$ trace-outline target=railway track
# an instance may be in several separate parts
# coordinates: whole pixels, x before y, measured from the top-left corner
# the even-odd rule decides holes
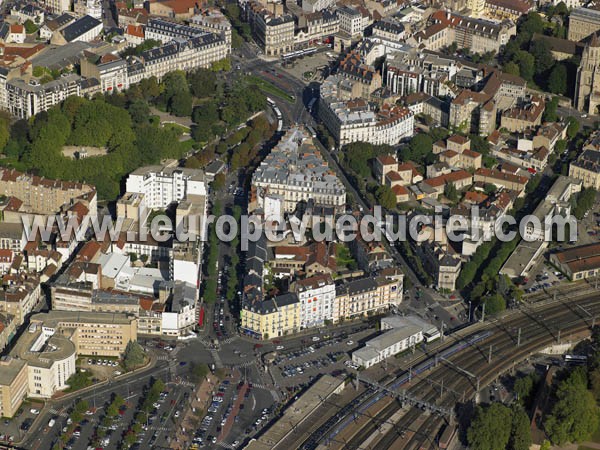
[[[587,289],[583,292],[580,285],[578,289],[564,289],[559,295],[565,298],[551,305],[529,308],[506,320],[493,321],[486,327],[495,333],[486,341],[457,354],[453,359],[460,359],[460,367],[464,370],[476,374],[480,381],[486,383],[496,378],[502,368],[506,369],[506,358],[510,357],[515,365],[534,351],[557,340],[561,331],[572,334],[583,331],[591,326],[592,317],[600,313],[600,303],[598,294],[573,303],[573,298],[588,294]],[[465,378],[457,369],[442,362],[436,368],[432,368],[426,377],[413,382],[407,391],[425,401],[449,407],[462,400],[455,395],[457,391],[464,391],[463,397],[469,398],[476,392],[476,381]],[[400,448],[411,449],[415,443],[419,449],[425,441],[425,448],[431,447],[435,436],[442,422],[440,417],[433,415],[427,418],[419,428],[412,430],[411,426],[423,412],[413,407],[404,415],[378,440],[370,443],[368,447],[377,449]],[[338,438],[327,442],[333,448],[341,448],[356,449],[401,408],[399,404],[390,403],[357,430],[342,434]],[[445,380],[445,396],[440,397],[440,391],[432,380]],[[493,362],[488,365],[486,349],[487,345],[492,345],[493,355]],[[516,331],[521,327],[521,346],[516,347],[518,338]],[[366,399],[372,403],[376,393]],[[400,435],[404,429],[405,436]]]

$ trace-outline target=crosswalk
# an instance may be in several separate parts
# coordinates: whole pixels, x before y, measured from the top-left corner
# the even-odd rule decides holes
[[[239,339],[239,336],[234,335],[234,336],[229,337],[221,341],[221,343],[225,344],[229,344],[233,342],[234,342]]]
[[[222,448],[230,449],[234,449],[234,448],[231,444],[224,442],[218,442],[216,445]]]
[[[254,360],[249,360],[251,361],[246,361],[241,363],[228,365],[228,367],[234,369],[238,369],[246,367],[249,367],[256,364],[256,361]]]
[[[157,358],[157,360],[162,361],[169,361],[173,358],[169,355],[159,355]]]
[[[53,408],[52,407],[49,411],[52,415],[67,418],[68,416],[68,414],[66,412],[62,411],[62,412],[57,410]]]

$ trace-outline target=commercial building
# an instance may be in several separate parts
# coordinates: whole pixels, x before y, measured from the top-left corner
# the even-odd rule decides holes
[[[260,209],[267,215],[270,209],[285,212],[291,212],[295,210],[299,202],[306,202],[310,200],[319,205],[332,207],[336,211],[341,211],[345,208],[346,196],[345,188],[333,171],[322,157],[305,129],[298,127],[289,129],[278,143],[257,168],[252,177],[249,211]],[[271,208],[270,204],[279,205]]]
[[[54,33],[51,39],[51,44],[63,45],[67,43],[79,41],[84,42],[89,42],[98,37],[103,28],[103,24],[101,20],[88,15],[85,15],[59,31]]]
[[[595,277],[600,275],[600,243],[593,243],[555,252],[550,254],[550,262],[560,269],[571,281],[581,280],[587,278]]]
[[[365,346],[357,350],[352,353],[352,361],[361,366],[367,368],[379,363],[389,357],[397,354],[414,347],[423,341],[425,332],[436,332],[435,327],[415,316],[407,316],[405,317],[395,316],[381,319],[381,329],[385,330],[381,335],[367,341]]]

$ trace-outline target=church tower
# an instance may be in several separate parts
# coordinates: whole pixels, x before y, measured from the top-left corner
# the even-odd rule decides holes
[[[581,60],[577,75],[575,95],[575,107],[580,111],[592,114],[597,114],[600,103],[600,40],[595,32],[590,41],[583,51]]]

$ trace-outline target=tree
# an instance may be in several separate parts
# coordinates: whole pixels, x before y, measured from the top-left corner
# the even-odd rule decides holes
[[[558,119],[557,111],[558,105],[558,97],[553,97],[551,101],[546,103],[545,109],[542,118],[543,122],[556,122]]]
[[[193,111],[192,118],[193,121],[200,126],[210,127],[211,125],[215,123],[219,120],[219,116],[218,105],[216,101],[212,100],[204,103],[200,106],[195,107]]]
[[[194,363],[191,368],[190,371],[193,381],[197,383],[205,379],[208,374],[210,373],[209,369],[207,365],[203,363],[198,364]]]
[[[414,161],[421,164],[427,156],[432,154],[433,144],[433,140],[429,135],[420,133],[414,136],[411,140],[408,146],[408,150],[406,154],[406,159]]]
[[[556,63],[553,67],[550,73],[548,80],[548,90],[554,94],[563,95],[567,93],[567,70],[565,65],[561,63]]]
[[[486,313],[491,315],[496,314],[505,310],[506,308],[506,302],[503,296],[497,293],[490,296],[485,299],[485,309]]]
[[[214,71],[202,68],[200,68],[192,72],[187,76],[190,84],[190,89],[193,95],[200,98],[209,97],[214,94],[217,77]]]
[[[176,92],[169,100],[169,111],[173,114],[177,116],[182,117],[191,116],[193,104],[192,103],[192,99],[189,93],[183,92]]]
[[[458,192],[454,183],[449,183],[445,185],[444,192],[445,197],[452,202],[457,202],[459,198]]]
[[[522,407],[515,405],[512,409],[512,424],[509,442],[508,449],[513,450],[528,450],[532,442],[531,435],[531,424],[528,415]]]
[[[390,209],[394,209],[396,206],[396,196],[393,192],[390,187],[386,185],[381,185],[377,190],[375,194],[378,202],[383,208]]]
[[[126,370],[132,370],[139,366],[143,364],[145,360],[145,354],[140,344],[135,341],[129,341],[124,352],[123,363]]]
[[[568,126],[567,131],[567,135],[569,139],[574,139],[577,135],[580,129],[580,125],[579,121],[575,118],[571,116],[570,115],[567,119]]]
[[[546,41],[542,40],[536,40],[531,43],[530,49],[530,53],[533,55],[535,63],[535,74],[538,75],[544,74],[547,71],[552,67],[554,63],[554,59],[550,50],[550,46]]]
[[[486,195],[490,196],[495,194],[497,190],[497,186],[491,183],[486,183],[484,186],[484,191]]]
[[[475,412],[475,415],[467,432],[467,439],[470,446],[473,450],[505,450],[509,441],[512,426],[511,413],[510,409],[502,404],[498,403],[494,403],[486,408],[478,406]]]
[[[509,62],[505,64],[503,68],[503,72],[513,75],[518,76],[520,76],[520,69],[519,65],[512,61],[509,61]]]
[[[134,123],[138,124],[147,123],[149,119],[150,115],[150,109],[147,102],[144,100],[139,99],[134,101],[128,106],[128,111]]]
[[[574,369],[568,378],[560,383],[556,393],[557,401],[545,423],[545,429],[552,442],[559,445],[568,442],[581,442],[589,438],[598,427],[598,407],[592,393],[587,390],[587,378],[585,368],[581,367]]]
[[[521,77],[528,81],[532,81],[535,73],[535,59],[533,55],[525,51],[517,51],[516,58],[518,62]]]
[[[536,33],[541,34],[543,33],[545,26],[544,21],[540,15],[536,12],[530,12],[522,23],[519,29],[519,33],[528,33],[530,36]]]
[[[222,190],[224,188],[226,180],[225,174],[221,173],[220,173],[215,176],[215,177],[212,184],[212,187],[215,192]]]

